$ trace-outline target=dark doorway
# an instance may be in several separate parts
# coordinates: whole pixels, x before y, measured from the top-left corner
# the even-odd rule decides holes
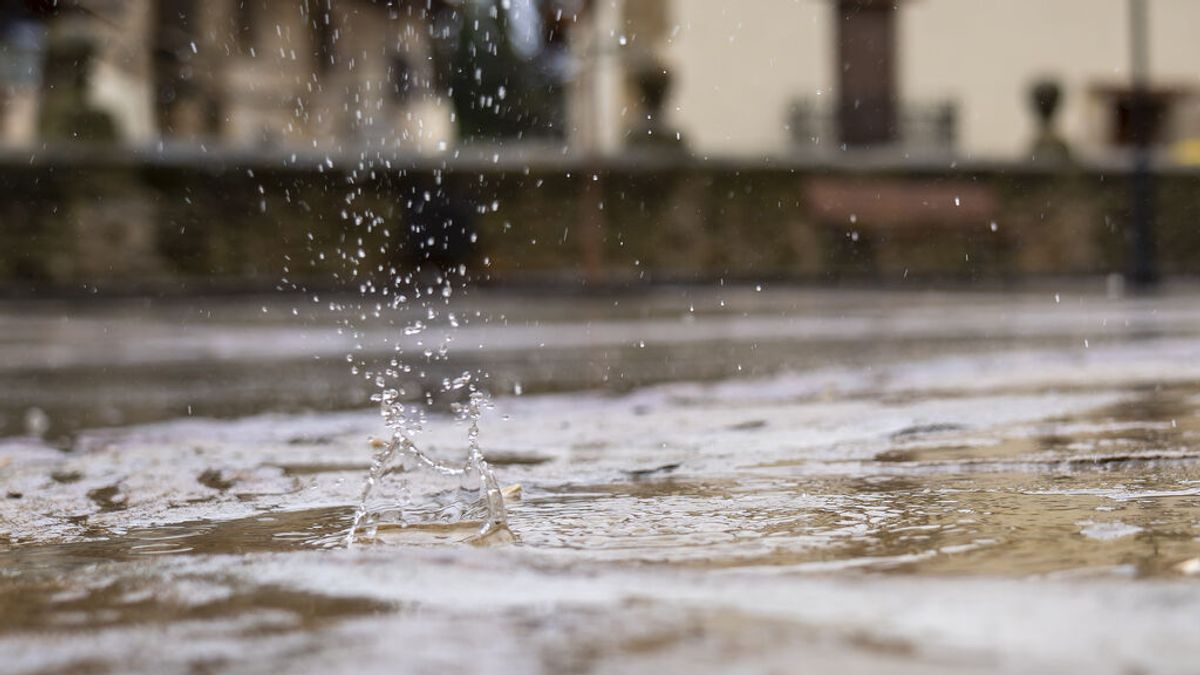
[[[897,0],[837,0],[836,29],[837,40],[838,126],[841,142],[849,146],[867,146],[889,144],[897,139],[897,116],[896,31]]]

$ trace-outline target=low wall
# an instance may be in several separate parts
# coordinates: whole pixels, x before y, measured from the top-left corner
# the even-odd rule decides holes
[[[662,157],[630,157],[593,162],[564,157],[483,156],[452,161],[393,158],[368,165],[349,159],[136,155],[91,155],[76,153],[0,160],[0,284],[17,291],[56,288],[267,288],[286,280],[323,287],[351,284],[431,259],[443,265],[466,261],[494,282],[541,280],[606,282],[704,279],[889,280],[936,277],[976,280],[1111,273],[1124,269],[1127,173],[1122,166],[1039,167],[1035,166],[889,163],[845,159],[836,164],[772,161],[745,163]],[[1161,170],[1158,180],[1157,256],[1165,274],[1200,273],[1200,171]],[[342,254],[359,261],[354,273]]]

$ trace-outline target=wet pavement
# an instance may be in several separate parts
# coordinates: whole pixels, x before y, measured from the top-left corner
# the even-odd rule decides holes
[[[384,432],[342,358],[349,345],[317,314],[292,313],[287,300],[210,303],[208,309],[119,303],[87,308],[44,305],[1,308],[0,377],[8,435],[0,444],[0,648],[6,672],[675,672],[1198,672],[1200,645],[1200,298],[1187,288],[1152,299],[1057,291],[993,294],[679,288],[623,296],[529,297],[480,292],[459,307],[479,317],[455,334],[468,353],[446,368],[485,367],[498,398],[483,420],[481,442],[508,494],[509,532],[474,542],[471,526],[391,528],[348,550],[340,546],[371,454],[366,439]],[[450,417],[434,416],[423,438],[430,453],[462,455],[465,429]]]

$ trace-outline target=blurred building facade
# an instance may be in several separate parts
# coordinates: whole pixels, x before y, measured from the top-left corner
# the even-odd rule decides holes
[[[329,148],[438,153],[465,141],[491,140],[567,146],[584,153],[616,153],[645,134],[678,132],[696,154],[711,156],[813,155],[863,147],[905,156],[945,155],[1017,159],[1025,157],[1037,131],[1028,91],[1036,81],[1050,79],[1064,92],[1057,128],[1070,146],[1083,155],[1118,150],[1129,137],[1128,0],[759,0],[737,3],[715,0],[22,0],[0,8],[0,138],[7,147],[29,148],[47,141],[46,118],[53,110],[54,54],[86,42],[91,66],[80,86],[86,103],[111,119],[117,141],[133,146],[176,145],[246,149]],[[1147,0],[1151,9],[1151,81],[1158,141],[1172,146],[1200,137],[1200,43],[1188,34],[1200,21],[1200,3],[1184,0]]]
[[[955,153],[966,157],[1022,159],[1037,131],[1029,97],[1032,84],[1046,78],[1059,82],[1064,93],[1058,125],[1063,137],[1080,155],[1103,154],[1127,142],[1130,83],[1130,0],[773,0],[735,4],[713,0],[676,0],[672,5],[673,23],[678,27],[668,43],[668,61],[678,65],[680,76],[675,104],[678,123],[703,150],[719,156],[733,151],[778,154],[790,144],[836,151],[841,142],[835,122],[840,105],[872,107],[871,94],[896,97],[893,121],[901,149],[921,152],[951,139]],[[1149,11],[1150,83],[1158,109],[1157,140],[1172,146],[1200,136],[1200,42],[1189,35],[1200,22],[1200,3],[1183,0],[1145,0]],[[863,96],[845,96],[856,86]]]
[[[6,100],[22,103],[5,106],[7,144],[28,146],[39,139],[39,101],[28,103],[28,91],[42,84],[42,99],[46,98],[44,64],[50,61],[56,46],[74,36],[87,41],[94,54],[86,86],[87,102],[112,116],[124,143],[203,143],[255,147],[338,143],[368,145],[392,140],[415,147],[447,135],[440,100],[426,91],[431,74],[432,11],[417,17],[413,3],[379,3],[362,0],[80,0],[49,9],[34,6],[8,17],[5,36],[35,36],[29,43],[42,57],[18,56],[14,38],[6,38],[5,60],[10,64]]]

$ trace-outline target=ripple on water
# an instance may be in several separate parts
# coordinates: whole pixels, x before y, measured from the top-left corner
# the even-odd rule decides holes
[[[1200,502],[1187,491],[1162,490],[1183,480],[1200,480],[1200,469],[1173,467],[1169,475],[1136,466],[1123,471],[1041,474],[1026,472],[936,473],[901,476],[845,477],[775,480],[751,477],[724,482],[675,480],[656,483],[577,485],[555,491],[531,491],[509,511],[522,547],[564,552],[582,559],[670,564],[718,568],[772,567],[782,571],[872,570],[925,574],[966,573],[1004,575],[1040,574],[1079,568],[1114,570],[1128,565],[1143,577],[1176,573],[1171,567],[1194,555],[1200,525]]]
[[[857,402],[852,410],[875,410],[886,417],[858,435],[835,433],[827,446],[788,445],[789,417],[799,408],[811,419],[813,402],[795,402],[719,416],[713,403],[659,401],[663,409],[643,416],[634,397],[632,411],[593,402],[597,411],[550,411],[530,431],[515,429],[506,437],[527,461],[506,461],[503,476],[521,480],[525,496],[511,500],[512,531],[479,543],[470,532],[479,523],[455,511],[445,524],[434,520],[407,527],[383,521],[369,539],[382,546],[515,542],[523,551],[570,556],[581,560],[803,571],[841,569],[929,574],[1029,575],[1081,569],[1131,569],[1144,576],[1177,574],[1177,565],[1192,558],[1200,531],[1200,417],[1185,414],[1197,386],[1178,384],[1168,388],[1091,392],[1076,405],[1044,406],[1051,414],[1038,418],[1035,396],[982,395],[977,401],[955,401],[953,411],[1010,403],[1022,410],[1003,414],[1004,424],[950,423],[931,415],[951,409],[924,402],[921,417],[894,412],[916,404]],[[239,506],[222,511],[202,500],[147,511],[145,492],[155,481],[128,473],[144,455],[95,455],[115,464],[102,476],[81,462],[78,481],[51,481],[49,489],[69,493],[114,483],[104,476],[124,476],[118,483],[132,498],[119,515],[101,508],[79,520],[89,542],[9,546],[0,559],[20,569],[153,556],[227,554],[337,546],[353,515],[349,504],[360,466],[335,460],[345,449],[324,436],[318,445],[213,444],[195,460],[236,484],[233,489],[188,486],[213,504]],[[173,525],[119,529],[110,523],[169,516],[183,509],[228,513],[222,520],[191,520]],[[561,418],[573,422],[568,450],[555,449],[544,438]],[[691,420],[704,428],[675,431],[655,422],[671,405],[680,408],[663,420]],[[304,504],[305,500],[337,505],[282,510],[280,504]],[[230,463],[253,455],[271,470]],[[757,465],[742,461],[743,453],[772,459]],[[258,481],[256,491],[238,492],[246,481]]]

